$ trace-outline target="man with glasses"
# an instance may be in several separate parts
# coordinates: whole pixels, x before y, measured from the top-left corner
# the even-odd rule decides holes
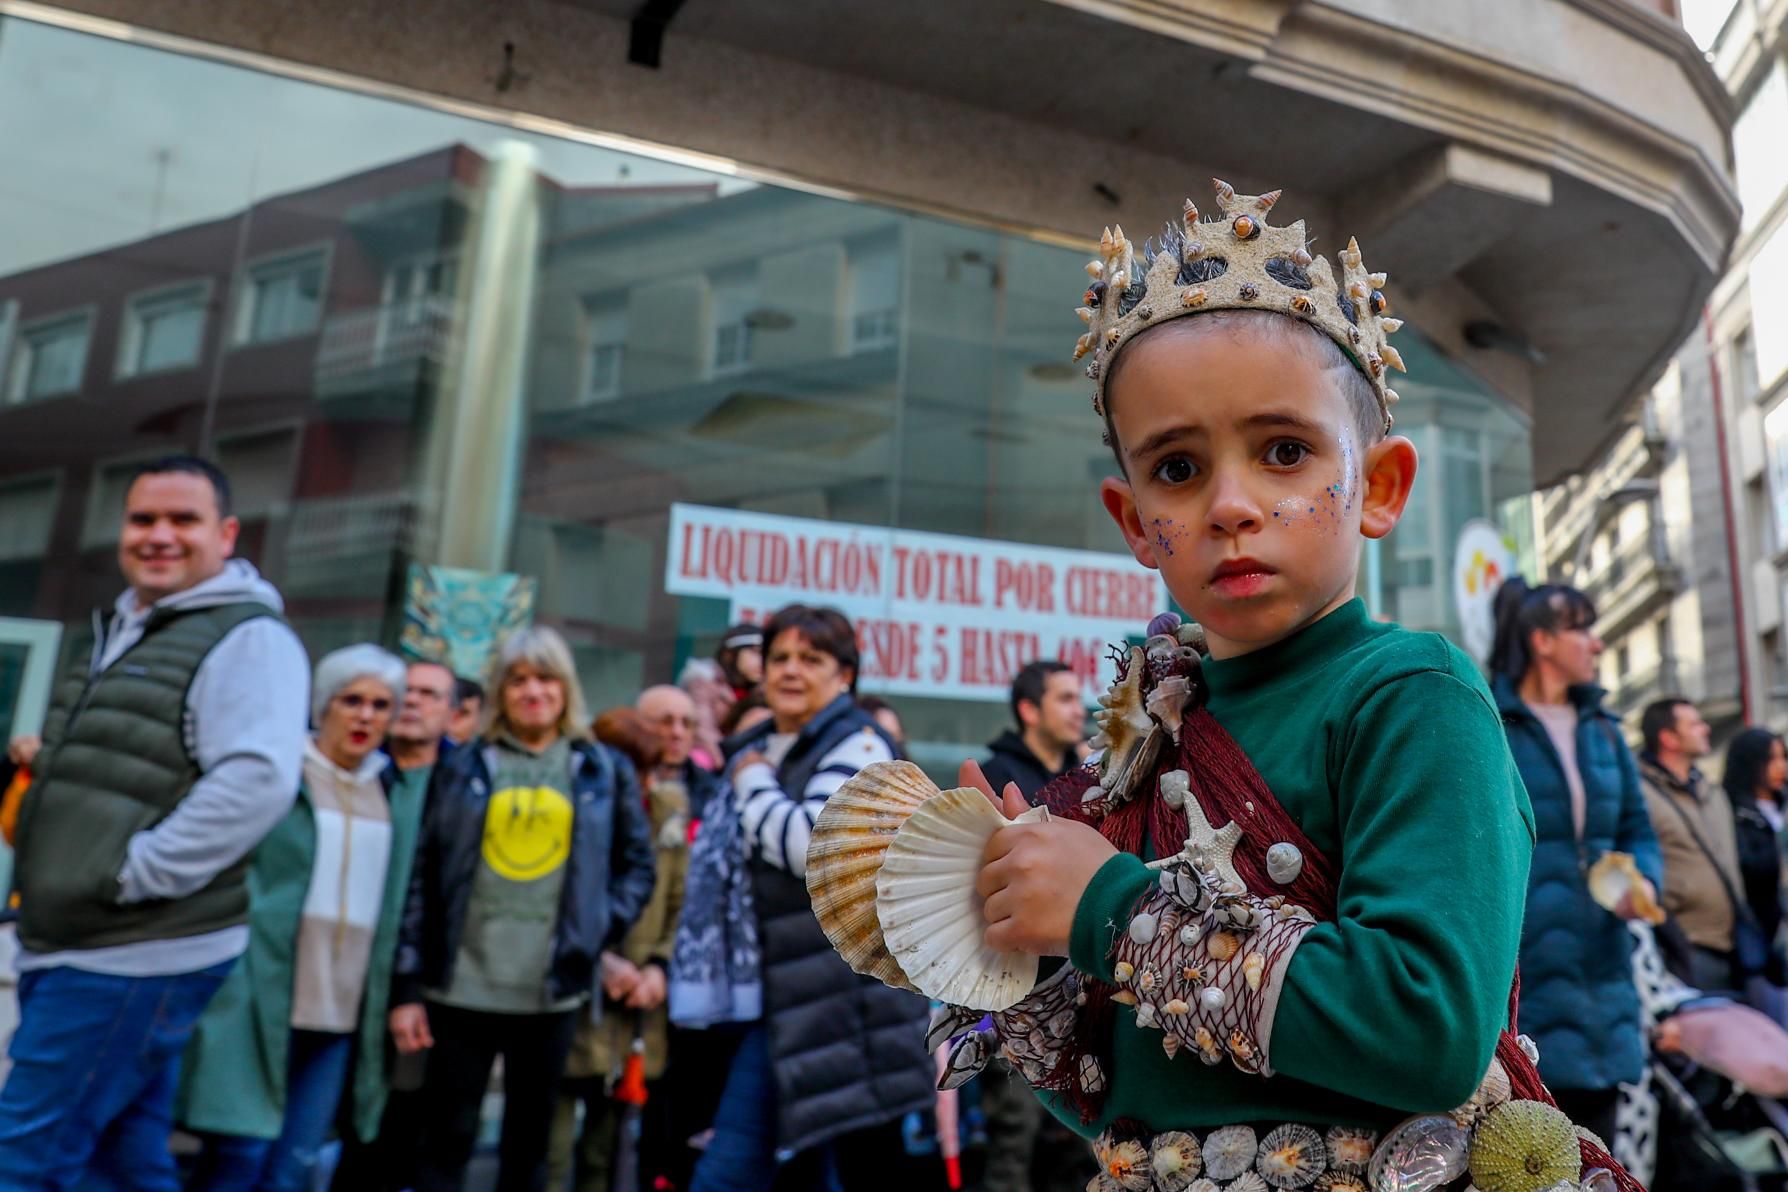
[[[658,763],[653,774],[640,776],[646,787],[663,782],[682,783],[688,792],[691,818],[699,821],[709,800],[720,787],[720,778],[696,764],[691,757],[697,723],[696,706],[689,695],[677,686],[661,685],[646,689],[636,700],[635,709],[653,730],[659,749]]]
[[[422,1122],[418,1092],[424,1079],[425,1053],[406,1055],[399,1053],[392,1056],[387,1072],[391,1085],[377,1139],[363,1143],[347,1132],[332,1186],[345,1192],[383,1192],[411,1187],[415,1180]],[[404,699],[387,738],[386,749],[399,776],[398,783],[426,790],[437,762],[457,745],[448,732],[457,707],[458,681],[448,667],[435,661],[415,661],[408,666]]]

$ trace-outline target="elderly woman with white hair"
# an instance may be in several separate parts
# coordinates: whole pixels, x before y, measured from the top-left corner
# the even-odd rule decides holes
[[[365,1140],[375,1135],[385,1098],[384,1035],[388,989],[421,809],[420,791],[396,784],[381,746],[405,687],[406,664],[373,644],[358,644],[327,654],[316,666],[312,689],[313,735],[305,749],[298,800],[253,854],[248,879],[251,900],[249,948],[202,1015],[185,1058],[175,1117],[205,1143],[186,1186],[190,1191],[309,1189],[318,1152],[328,1137],[352,1073],[351,1112],[341,1118]]]
[[[504,1110],[499,1149],[498,1192],[540,1190],[559,1085],[581,1006],[591,995],[601,952],[617,947],[645,905],[654,885],[654,852],[638,779],[629,760],[589,737],[589,718],[568,647],[557,631],[536,627],[518,631],[502,644],[489,688],[490,721],[482,737],[455,752],[435,769],[403,923],[389,1023],[398,1049],[406,1054],[430,1048],[424,1099],[424,1138],[416,1192],[458,1192],[475,1142],[482,1102],[496,1056],[503,1058]]]

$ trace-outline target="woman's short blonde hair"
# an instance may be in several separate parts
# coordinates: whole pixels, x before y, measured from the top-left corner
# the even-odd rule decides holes
[[[517,631],[506,638],[499,649],[488,688],[486,737],[514,730],[507,717],[505,694],[506,681],[515,666],[525,663],[563,684],[565,699],[557,727],[561,736],[575,740],[590,740],[590,719],[570,648],[561,634],[547,626],[531,626]]]

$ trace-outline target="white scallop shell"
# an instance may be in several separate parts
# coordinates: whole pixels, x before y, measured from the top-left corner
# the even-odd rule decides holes
[[[887,948],[876,910],[876,881],[886,850],[907,818],[939,790],[922,771],[908,761],[872,763],[840,786],[818,815],[809,843],[805,878],[815,914],[829,941],[854,971],[899,988],[917,990]]]
[[[889,952],[916,989],[933,999],[973,1009],[1001,1011],[1023,999],[1037,983],[1038,957],[1029,954],[996,952],[982,942],[986,924],[975,886],[989,837],[1009,823],[980,791],[964,788],[936,794],[904,821],[887,848],[877,879],[876,911]],[[1035,808],[1026,818],[1045,818],[1048,812]]]

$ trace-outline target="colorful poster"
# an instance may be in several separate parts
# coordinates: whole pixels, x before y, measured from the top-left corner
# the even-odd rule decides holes
[[[442,662],[458,675],[484,682],[492,666],[499,646],[508,635],[532,623],[537,589],[537,579],[510,574],[411,564],[408,576],[400,648],[407,657]]]
[[[1005,702],[1013,676],[1023,665],[1040,657],[1060,658],[1079,674],[1089,703],[1114,677],[1110,649],[1142,634],[1150,617],[1167,608],[1167,592],[1158,575],[1127,556],[677,504],[672,507],[665,582],[668,593],[728,599],[733,621],[761,621],[784,604],[796,602],[837,607],[855,622],[862,663],[858,687],[866,692]]]
[[[1452,575],[1455,606],[1459,618],[1462,643],[1468,654],[1481,664],[1488,664],[1495,631],[1494,604],[1497,590],[1516,569],[1513,541],[1491,522],[1477,518],[1463,526],[1456,544]]]

